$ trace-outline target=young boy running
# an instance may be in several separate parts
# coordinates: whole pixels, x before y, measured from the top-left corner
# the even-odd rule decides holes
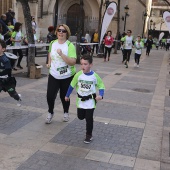
[[[2,40],[0,40],[0,93],[3,89],[3,91],[8,92],[11,97],[18,101],[18,104],[16,105],[20,106],[21,105],[20,101],[21,103],[21,95],[16,92],[15,89],[16,85],[16,81],[14,77],[11,77],[12,68],[11,67],[10,61],[4,53],[4,52],[6,48],[6,43]]]
[[[78,95],[76,102],[77,106],[77,115],[80,120],[86,119],[86,137],[84,141],[84,143],[88,144],[90,143],[92,139],[93,121],[93,114],[94,110],[96,107],[96,102],[103,99],[104,91],[105,87],[102,80],[101,79],[95,72],[91,70],[93,60],[91,56],[88,54],[84,54],[86,55],[83,55],[80,61],[81,63],[81,68],[82,70],[77,73],[74,77],[70,85],[65,98],[65,101],[69,101],[69,97],[73,90],[76,85],[77,96]],[[99,90],[99,95],[96,95],[96,86]]]
[[[139,67],[140,57],[142,53],[142,48],[144,48],[144,45],[142,41],[141,42],[141,37],[139,36],[138,35],[137,40],[134,45],[136,49],[135,50],[135,64],[134,65],[135,67]]]

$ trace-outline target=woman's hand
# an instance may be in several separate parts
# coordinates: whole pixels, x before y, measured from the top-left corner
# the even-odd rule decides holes
[[[50,64],[46,64],[46,67],[49,69],[51,65]]]
[[[57,49],[57,53],[61,56],[63,54],[61,49]]]

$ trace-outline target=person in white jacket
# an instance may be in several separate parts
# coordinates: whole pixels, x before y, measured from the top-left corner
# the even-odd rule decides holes
[[[144,48],[144,45],[142,41],[141,40],[141,36],[139,36],[138,35],[137,40],[134,44],[135,50],[135,55],[134,60],[135,58],[135,64],[134,65],[135,67],[139,67],[140,57],[142,53],[142,49]]]

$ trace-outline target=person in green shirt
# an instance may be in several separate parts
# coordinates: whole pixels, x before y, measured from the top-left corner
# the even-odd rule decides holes
[[[75,86],[76,88],[77,94],[78,96],[76,100],[77,110],[77,115],[80,120],[86,119],[86,137],[84,141],[84,143],[88,144],[92,141],[93,119],[93,113],[96,107],[96,105],[97,101],[102,100],[104,95],[104,91],[105,87],[103,82],[101,78],[100,78],[98,74],[91,70],[92,66],[93,59],[92,58],[89,54],[84,54],[80,60],[81,66],[81,71],[78,72],[74,77],[68,89],[65,99],[65,101],[69,102],[69,97]],[[99,95],[96,95],[96,88],[100,89],[99,90]]]

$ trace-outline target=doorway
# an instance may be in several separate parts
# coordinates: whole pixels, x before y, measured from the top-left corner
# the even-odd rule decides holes
[[[71,35],[74,35],[72,36],[76,35],[78,29],[79,23],[80,22],[83,22],[82,27],[82,34],[84,34],[84,19],[85,14],[83,9],[83,20],[81,21],[80,21],[79,17],[80,19],[80,6],[79,4],[75,4],[73,5],[68,9],[67,14],[67,18],[66,23],[69,27],[71,31]]]

